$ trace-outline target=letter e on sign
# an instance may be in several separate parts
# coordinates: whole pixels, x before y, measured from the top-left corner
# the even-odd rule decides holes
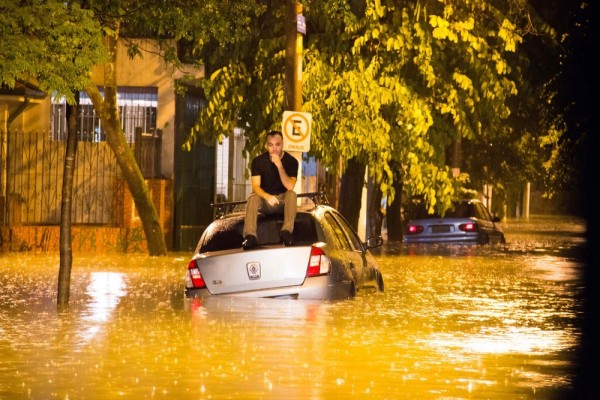
[[[310,136],[312,117],[310,113],[285,111],[283,115],[282,130],[284,137],[284,151],[306,152],[310,150]]]

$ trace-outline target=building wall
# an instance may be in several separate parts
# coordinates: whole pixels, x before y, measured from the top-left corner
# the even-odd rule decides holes
[[[183,78],[183,73],[172,66],[167,67],[159,55],[157,46],[151,41],[141,39],[132,41],[138,44],[143,53],[143,58],[137,57],[131,60],[127,54],[127,48],[120,42],[117,53],[117,86],[135,86],[142,87],[149,86],[158,88],[158,99],[157,128],[162,130],[162,152],[161,173],[163,177],[173,179],[174,169],[175,122],[175,91],[174,80]],[[93,70],[94,82],[100,86],[104,85],[104,66],[98,66]],[[201,78],[205,75],[203,69],[194,69],[188,68],[188,72],[197,78]]]
[[[49,94],[44,100],[30,106],[26,113],[22,114],[23,121],[22,130],[46,132],[49,132],[50,128],[51,99]]]
[[[175,112],[176,97],[174,81],[192,76],[197,79],[204,77],[204,70],[189,68],[185,71],[180,71],[166,65],[158,55],[156,45],[147,40],[136,40],[144,56],[131,60],[127,54],[126,46],[119,43],[117,57],[117,86],[155,87],[158,89],[157,128],[162,130],[161,163],[161,174],[164,179],[157,179],[150,188],[166,238],[173,236],[174,189],[172,185],[174,178]],[[129,216],[129,223],[121,227],[73,226],[73,251],[146,251],[144,235],[132,201],[125,198],[123,203],[131,205],[125,209],[125,216]],[[25,98],[13,95],[0,95],[0,129],[22,131],[50,132],[50,121],[51,99],[50,94],[43,99],[31,99],[26,109],[8,127],[7,122],[10,115],[24,102]],[[58,250],[60,233],[59,226],[7,226],[0,228],[0,250],[17,251],[47,251]],[[104,66],[97,66],[93,71],[94,83],[104,87]],[[173,242],[167,238],[167,244]]]
[[[151,40],[134,40],[142,50],[143,57],[129,58],[126,46],[119,42],[117,56],[117,86],[158,87],[157,128],[163,131],[161,173],[163,177],[173,179],[173,173],[175,136],[174,132],[175,126],[175,88],[174,81],[184,77],[184,72],[198,79],[204,78],[204,69],[186,67],[186,71],[180,71],[171,66],[166,66],[159,54],[157,47]],[[45,99],[29,99],[29,105],[8,127],[7,122],[11,114],[25,101],[24,97],[0,95],[0,130],[50,131],[50,119],[51,99],[49,94]],[[104,86],[104,65],[99,65],[93,69],[94,83],[100,86]]]
[[[131,194],[127,188],[125,188],[122,201],[124,218],[123,226],[117,227],[76,225],[71,228],[72,242],[72,249],[74,253],[80,252],[101,254],[115,252],[134,253],[147,251],[147,244],[140,219],[135,208]],[[60,248],[60,226],[56,225],[49,226],[35,225],[13,225],[5,227],[0,227],[0,253],[5,252],[58,252]],[[167,243],[172,243],[173,209],[173,180],[154,179],[146,181],[159,216],[159,220]]]
[[[49,131],[50,117],[50,100],[48,96],[46,99],[28,99],[22,96],[5,96],[0,96],[0,129],[7,130],[14,130],[21,131],[25,130],[32,131]],[[9,126],[7,121],[26,100],[30,101],[23,112],[19,113]]]

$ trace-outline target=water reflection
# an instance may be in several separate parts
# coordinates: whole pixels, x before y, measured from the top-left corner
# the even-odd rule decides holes
[[[541,255],[541,256],[530,259],[530,267],[535,277],[553,281],[569,281],[577,279],[582,275],[581,264],[565,258],[547,255]]]
[[[325,313],[328,307],[332,307],[330,303],[319,301],[279,301],[275,299],[231,297],[217,297],[202,299],[193,299],[185,300],[195,322],[205,321],[211,317],[215,317],[232,320],[249,319],[258,324],[270,325],[279,320],[289,320],[292,324],[303,326],[318,322],[320,314]]]
[[[327,364],[322,357],[326,352],[329,315],[331,304],[315,301],[295,301],[268,299],[223,298],[205,299],[189,299],[188,306],[192,319],[191,338],[198,346],[191,350],[200,352],[204,361],[195,367],[202,394],[208,397],[224,397],[223,387],[232,397],[285,399],[304,398],[324,398],[320,380],[327,372]]]
[[[107,322],[119,303],[120,298],[127,294],[127,287],[124,274],[115,272],[92,272],[90,275],[90,281],[87,286],[85,294],[89,297],[87,304],[87,308],[82,314],[82,325],[79,330],[84,343],[89,342],[101,329],[103,325]]]
[[[570,348],[573,343],[565,343],[561,334],[551,331],[543,331],[538,328],[514,327],[509,326],[503,329],[481,332],[477,335],[471,335],[445,334],[431,338],[428,338],[425,344],[432,347],[438,348],[442,351],[447,351],[459,349],[467,354],[495,354],[526,353],[531,355],[538,354],[544,354],[547,350],[551,348],[557,351]]]

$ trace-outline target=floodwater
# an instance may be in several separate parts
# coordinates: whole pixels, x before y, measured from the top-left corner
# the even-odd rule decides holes
[[[60,313],[55,309],[59,258],[57,254],[0,254],[0,399],[363,399],[557,399],[569,397],[575,378],[582,314],[583,266],[577,251],[583,243],[584,222],[570,218],[533,217],[528,221],[509,221],[503,224],[508,242],[506,246],[409,248],[387,245],[377,255],[385,279],[386,291],[336,303],[287,300],[249,300],[221,298],[203,302],[183,299],[183,277],[190,254],[179,253],[153,259],[143,255],[75,256],[72,275],[70,308]]]

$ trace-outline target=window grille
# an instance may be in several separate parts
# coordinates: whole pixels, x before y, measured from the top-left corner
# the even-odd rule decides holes
[[[118,87],[117,100],[120,120],[128,143],[135,143],[135,128],[141,128],[143,132],[152,132],[156,130],[158,91],[157,87],[134,87],[124,86]],[[100,119],[96,112],[90,99],[85,92],[80,92],[80,103],[78,119],[80,130],[80,141],[101,142],[106,140]],[[66,140],[67,125],[66,116],[66,101],[64,97],[53,96],[51,111],[51,140]],[[100,86],[100,91],[104,96],[104,89]]]

